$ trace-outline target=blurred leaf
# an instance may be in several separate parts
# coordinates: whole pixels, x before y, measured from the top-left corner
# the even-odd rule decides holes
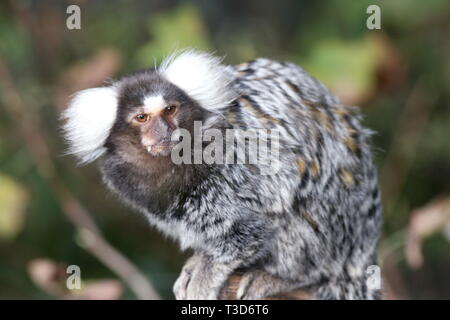
[[[450,2],[447,0],[431,0],[425,1],[398,0],[394,1],[383,1],[382,7],[382,19],[386,19],[400,27],[405,28],[410,28],[427,22],[440,14],[447,15],[450,9]]]
[[[201,16],[197,9],[189,5],[178,6],[173,12],[159,14],[155,17],[152,17],[149,23],[148,28],[153,37],[149,43],[145,45],[138,51],[136,59],[140,67],[149,67],[154,63],[153,59],[160,61],[171,52],[177,49],[182,49],[186,47],[207,50],[210,46],[207,37],[206,29]]]
[[[381,55],[380,48],[373,37],[366,37],[362,39],[349,41],[334,39],[324,40],[311,49],[311,53],[308,59],[303,64],[307,71],[320,80],[342,99],[344,103],[351,104],[358,104],[373,92],[375,88],[375,73],[380,62]]]
[[[22,229],[25,217],[25,209],[28,202],[28,195],[25,188],[11,178],[0,174],[0,238],[9,239],[15,237]]]
[[[81,9],[85,13],[84,17],[82,12],[82,20],[85,19],[85,22],[82,22],[82,31],[85,27],[88,31],[78,32],[64,28],[67,36],[66,40],[80,52],[92,52],[97,51],[104,47],[113,48],[125,56],[130,52],[134,52],[138,43],[140,43],[141,27],[138,14],[125,2],[112,4],[106,6],[109,8],[99,8]]]

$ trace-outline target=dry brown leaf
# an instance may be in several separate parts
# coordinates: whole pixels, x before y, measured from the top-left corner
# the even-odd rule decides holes
[[[408,230],[408,234],[405,247],[405,253],[407,262],[411,267],[416,269],[421,267],[423,264],[422,247],[422,243],[425,238],[435,233],[442,232],[445,234],[446,230],[450,225],[450,197],[440,197],[423,207],[415,210],[412,212]]]
[[[65,270],[64,266],[46,258],[38,258],[29,262],[28,267],[28,272],[33,282],[41,289],[48,294],[54,296],[59,297],[63,296],[65,291],[63,278],[65,275]]]

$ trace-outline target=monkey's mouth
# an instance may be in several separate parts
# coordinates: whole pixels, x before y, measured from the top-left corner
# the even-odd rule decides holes
[[[146,146],[147,152],[153,155],[162,155],[166,156],[170,154],[175,144],[174,142],[163,142],[163,143],[152,145]]]

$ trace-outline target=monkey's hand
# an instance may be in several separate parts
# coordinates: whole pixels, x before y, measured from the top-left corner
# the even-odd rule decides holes
[[[211,259],[199,255],[195,255],[188,260],[174,286],[174,292],[177,300],[212,300],[219,299],[220,291],[226,282],[228,277],[235,268],[234,266],[218,263]]]
[[[189,258],[186,262],[182,269],[182,270],[173,287],[173,291],[176,299],[179,300],[187,299],[187,289],[190,282],[195,269],[197,265],[198,265],[202,258],[199,254],[195,254]]]
[[[237,220],[221,235],[220,230],[216,230],[216,236],[205,241],[205,246],[202,251],[202,255],[196,255],[189,259],[174,287],[175,295],[177,299],[207,300],[219,299],[222,289],[227,282],[230,275],[237,269],[245,265],[251,264],[256,260],[262,257],[267,253],[267,249],[266,245],[271,234],[267,229],[265,221],[250,212],[245,218]],[[229,208],[228,214],[234,213],[237,216],[243,214],[238,212],[235,213],[230,210],[240,208],[235,206]]]

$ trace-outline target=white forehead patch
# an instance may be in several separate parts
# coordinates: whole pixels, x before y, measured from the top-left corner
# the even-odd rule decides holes
[[[144,113],[157,114],[162,110],[164,109],[166,103],[162,95],[159,95],[155,96],[149,96],[144,99],[143,104]]]
[[[193,50],[178,52],[168,57],[159,67],[158,70],[166,79],[181,89],[200,104],[204,108],[212,112],[216,112],[227,106],[237,97],[237,93],[231,88],[230,84],[232,77],[227,67],[221,64],[221,59],[207,53]]]
[[[107,150],[103,147],[115,121],[118,106],[117,95],[117,90],[113,87],[103,87],[83,90],[75,94],[71,100],[68,107],[61,116],[67,121],[63,127],[66,139],[69,145],[68,154],[73,154],[79,159],[81,164],[92,162],[102,155]]]

